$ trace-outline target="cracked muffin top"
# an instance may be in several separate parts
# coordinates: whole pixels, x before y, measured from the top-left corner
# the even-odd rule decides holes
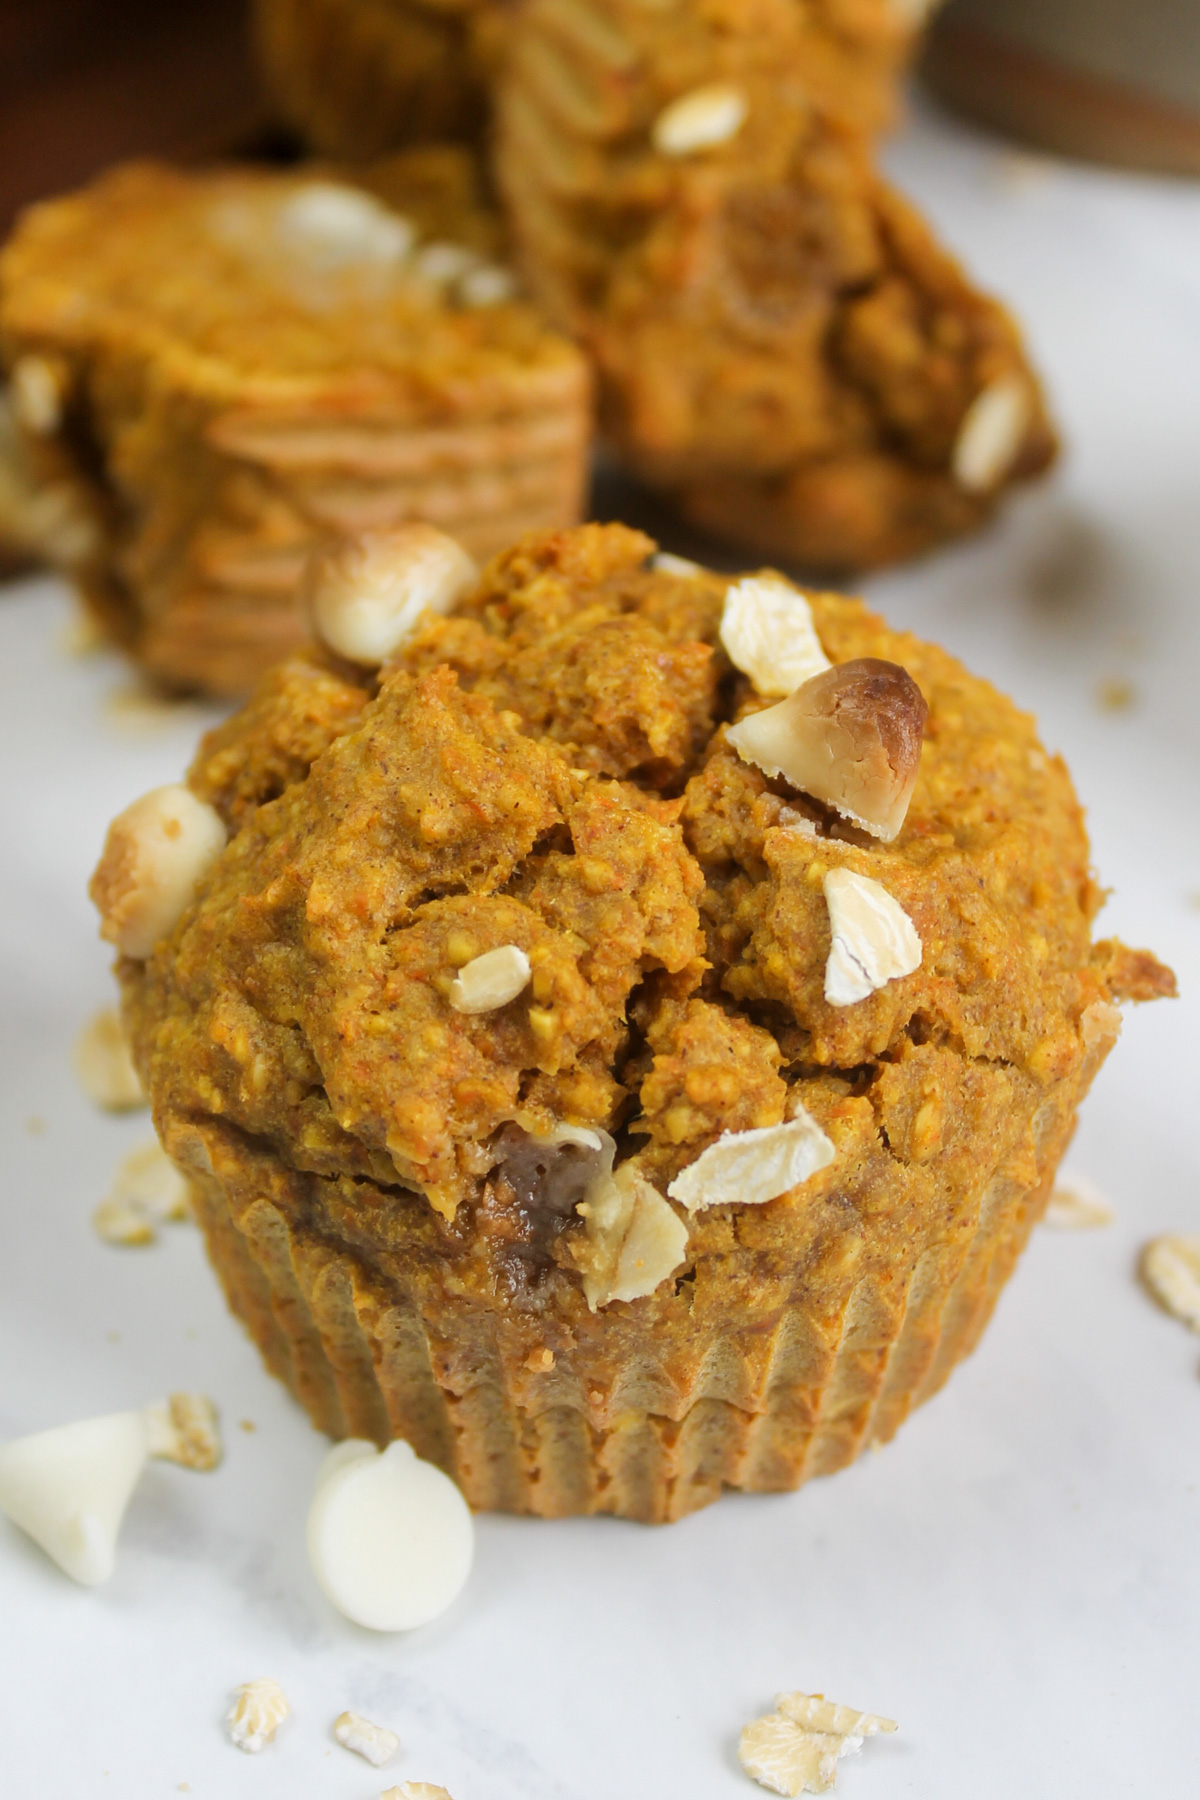
[[[1171,979],[1149,956],[1090,939],[1099,902],[1080,809],[1062,761],[1041,750],[1030,718],[941,650],[889,629],[859,602],[826,592],[801,596],[775,575],[732,581],[656,553],[649,538],[616,525],[526,537],[439,614],[427,609],[384,665],[368,670],[316,646],[275,669],[244,709],[204,739],[182,798],[221,825],[194,896],[149,948],[113,925],[120,858],[112,840],[93,889],[119,946],[127,1017],[160,1130],[211,1128],[315,1181],[325,1221],[370,1256],[437,1254],[468,1289],[528,1297],[541,1281],[579,1284],[587,1156],[604,1142],[621,1169],[688,1207],[692,1259],[753,1240],[766,1258],[786,1234],[797,1191],[698,1199],[681,1177],[721,1140],[808,1119],[839,1159],[811,1185],[887,1211],[896,1234],[935,1193],[917,1165],[971,1156],[971,1131],[1033,1108],[1117,1035],[1113,999],[1170,991]],[[732,610],[745,600],[801,608],[820,675],[778,706],[786,725],[809,688],[852,687],[866,709],[900,693],[909,708],[911,801],[894,836],[797,785],[796,771],[746,747],[745,723],[768,718],[778,634],[756,658]],[[841,926],[831,879],[882,899],[911,954],[891,962],[884,928]],[[857,986],[840,990],[831,974],[839,929]],[[876,1166],[912,1168],[913,1180],[867,1179]]]

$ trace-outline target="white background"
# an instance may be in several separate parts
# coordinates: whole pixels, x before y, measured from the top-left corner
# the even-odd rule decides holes
[[[841,1767],[839,1791],[862,1800],[986,1800],[1190,1796],[1200,1791],[1200,1341],[1152,1307],[1134,1279],[1138,1247],[1157,1231],[1200,1228],[1198,1040],[1200,1025],[1200,188],[1066,167],[1022,156],[924,115],[889,151],[889,163],[981,279],[1017,305],[1070,445],[1061,469],[981,539],[867,586],[890,619],[941,640],[1039,714],[1048,746],[1065,752],[1087,806],[1099,874],[1115,891],[1100,928],[1153,948],[1177,968],[1185,998],[1136,1013],[1094,1091],[1068,1165],[1100,1182],[1119,1210],[1105,1231],[1037,1234],[978,1353],[884,1451],[791,1497],[732,1498],[673,1528],[482,1517],[474,1579],[451,1615],[422,1633],[385,1639],[348,1626],[323,1601],[305,1564],[302,1524],[323,1445],[226,1314],[193,1228],[173,1227],[156,1249],[119,1251],[96,1240],[88,1219],[120,1154],[147,1136],[148,1120],[99,1116],[75,1089],[68,1058],[77,1027],[111,990],[84,887],[110,815],[147,786],[179,776],[204,716],[196,707],[141,725],[116,699],[127,677],[114,657],[70,658],[61,642],[71,609],[57,582],[27,581],[0,599],[0,1059],[4,1195],[0,1266],[0,1439],[189,1387],[213,1393],[224,1412],[228,1458],[210,1477],[153,1464],[127,1517],[115,1579],[98,1591],[76,1588],[15,1530],[0,1522],[0,1790],[7,1800],[153,1800],[186,1789],[204,1800],[371,1800],[386,1780],[331,1742],[329,1723],[348,1704],[399,1731],[404,1749],[386,1778],[444,1782],[457,1800],[721,1800],[755,1792],[735,1766],[736,1732],[782,1688],[803,1688],[898,1718],[902,1730]],[[230,1687],[260,1673],[282,1682],[294,1711],[276,1746],[256,1759],[234,1751],[219,1728]],[[1099,683],[1129,680],[1137,702],[1119,714],[1098,705]]]

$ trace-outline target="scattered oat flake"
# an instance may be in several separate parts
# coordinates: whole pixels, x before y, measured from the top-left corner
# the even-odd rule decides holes
[[[157,1242],[157,1233],[153,1224],[141,1208],[120,1197],[110,1197],[99,1204],[92,1213],[92,1225],[97,1234],[104,1242],[123,1247],[145,1247]]]
[[[1110,1224],[1115,1216],[1115,1210],[1099,1189],[1084,1176],[1060,1175],[1055,1184],[1042,1222],[1053,1228],[1070,1230],[1098,1228]]]
[[[380,1795],[380,1800],[452,1800],[449,1792],[443,1787],[434,1784],[410,1781],[387,1789]]]
[[[156,1141],[152,1140],[129,1153],[117,1167],[108,1196],[93,1212],[93,1226],[106,1242],[125,1245],[144,1245],[156,1242],[156,1227],[162,1223],[187,1221],[191,1216],[187,1182]]]
[[[272,1742],[278,1729],[290,1713],[290,1706],[279,1684],[270,1678],[257,1678],[236,1688],[226,1722],[231,1742],[247,1753],[256,1754]]]
[[[1142,1277],[1154,1296],[1164,1308],[1200,1333],[1200,1235],[1168,1234],[1155,1239],[1144,1250],[1141,1262]]]
[[[147,1101],[131,1056],[129,1046],[118,1012],[111,1006],[97,1012],[82,1029],[76,1041],[74,1052],[74,1066],[78,1079],[89,1099],[105,1110],[117,1112],[131,1110],[145,1106]]]
[[[334,1721],[333,1734],[339,1744],[362,1757],[375,1767],[382,1767],[394,1756],[399,1747],[399,1738],[394,1732],[373,1723],[357,1713],[345,1711]]]
[[[805,1108],[797,1106],[792,1119],[785,1124],[724,1134],[669,1184],[668,1194],[692,1212],[720,1203],[763,1204],[795,1188],[834,1160],[835,1146]]]
[[[220,1465],[223,1453],[217,1408],[209,1396],[179,1392],[146,1408],[144,1413],[147,1429],[149,1453],[152,1457],[171,1461],[200,1472],[208,1472]]]
[[[776,1712],[751,1723],[743,1730],[739,1743],[739,1759],[745,1771],[763,1786],[781,1795],[794,1796],[804,1792],[822,1793],[835,1785],[837,1761],[858,1751],[866,1737],[898,1729],[893,1721],[826,1701],[823,1696],[795,1693],[776,1696]]]

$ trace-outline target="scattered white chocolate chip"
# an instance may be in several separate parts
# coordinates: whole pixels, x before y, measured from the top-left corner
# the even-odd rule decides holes
[[[400,1741],[397,1735],[389,1730],[373,1723],[358,1713],[345,1711],[334,1721],[333,1734],[339,1744],[362,1757],[375,1767],[383,1767],[397,1752]]]
[[[10,391],[13,413],[20,425],[33,435],[49,436],[59,429],[62,413],[61,379],[53,365],[37,355],[27,353],[16,361],[10,373]]]
[[[803,1106],[796,1103],[790,1122],[723,1135],[670,1183],[667,1193],[693,1213],[709,1206],[728,1203],[754,1205],[766,1203],[802,1184],[834,1160],[835,1146]]]
[[[383,1791],[379,1800],[453,1800],[448,1791],[443,1787],[430,1783],[409,1781]]]
[[[271,1678],[255,1678],[234,1689],[231,1706],[226,1716],[228,1735],[235,1746],[247,1753],[257,1754],[273,1741],[280,1726],[290,1714],[290,1706],[279,1684]]]
[[[809,603],[804,595],[780,577],[748,577],[732,585],[727,592],[720,627],[720,640],[735,667],[750,677],[756,692],[765,698],[785,696],[831,666],[817,636]]]
[[[114,1568],[117,1538],[124,1513],[148,1455],[147,1427],[141,1412],[122,1412],[50,1429],[0,1446],[0,1511],[32,1537],[68,1576],[86,1586],[107,1581]]]
[[[747,715],[728,729],[727,738],[740,757],[831,807],[872,836],[888,842],[897,835],[905,819],[919,769],[928,706],[915,682],[901,666],[865,657],[828,668],[808,680],[777,705]]]
[[[120,1112],[145,1107],[147,1100],[131,1056],[129,1044],[118,1011],[112,1006],[97,1012],[82,1029],[76,1040],[73,1057],[74,1067],[81,1086],[94,1104],[108,1111]]]
[[[832,940],[825,971],[824,995],[830,1005],[841,1007],[855,1004],[892,980],[911,974],[922,964],[922,943],[908,915],[880,883],[841,867],[827,871],[822,886],[828,910]]]
[[[658,552],[651,559],[651,566],[654,571],[686,579],[691,579],[702,576],[705,572],[700,564],[669,552]]]
[[[455,540],[427,523],[409,522],[389,528],[366,532],[314,559],[306,578],[306,599],[310,619],[319,636],[337,653],[358,664],[377,667],[401,647],[425,610],[444,614],[477,579],[477,565]]]
[[[498,1009],[515,999],[531,980],[531,966],[527,954],[516,945],[504,945],[475,957],[461,968],[449,991],[449,1003],[456,1011],[467,1014],[478,1014]]]
[[[681,96],[664,108],[655,121],[651,134],[654,148],[662,154],[673,157],[681,157],[725,143],[736,136],[748,115],[748,103],[745,93],[736,85],[721,83],[704,86]]]
[[[361,190],[332,182],[310,182],[284,203],[277,218],[283,242],[312,260],[334,267],[354,262],[399,263],[410,253],[415,235],[411,222]]]
[[[170,1461],[197,1472],[210,1472],[219,1466],[223,1453],[218,1414],[215,1404],[207,1395],[178,1392],[145,1408],[143,1414],[147,1432],[148,1453],[152,1458]]]
[[[649,1295],[682,1264],[687,1254],[688,1230],[667,1202],[629,1161],[612,1174],[602,1170],[589,1185],[576,1211],[586,1220],[587,1246],[579,1258],[586,1301],[593,1312],[613,1301],[630,1301]]]
[[[1164,1308],[1200,1333],[1200,1235],[1168,1234],[1153,1240],[1144,1250],[1141,1261],[1141,1275],[1154,1296]]]
[[[457,290],[460,300],[467,306],[482,308],[507,303],[515,298],[517,290],[516,279],[510,271],[495,265],[484,265],[469,271],[460,278]]]
[[[436,240],[421,247],[414,255],[413,267],[423,278],[440,285],[458,281],[471,270],[478,267],[482,260],[476,252],[463,245],[448,241]]]
[[[952,452],[952,472],[957,483],[968,492],[981,493],[994,488],[1004,477],[1018,456],[1032,417],[1032,397],[1027,383],[1021,376],[1006,375],[996,378],[979,392],[969,406],[961,422]]]
[[[897,1730],[893,1721],[829,1703],[823,1697],[798,1694],[777,1695],[775,1712],[746,1726],[739,1740],[739,1759],[743,1768],[761,1785],[780,1795],[795,1796],[803,1792],[822,1793],[835,1785],[837,1761],[859,1750],[866,1737]]]
[[[92,878],[89,891],[102,916],[101,935],[127,957],[145,959],[158,941],[175,927],[193,897],[197,884],[219,855],[226,842],[225,827],[216,811],[181,784],[170,784],[153,790],[128,807],[110,826],[101,860]]]
[[[396,1439],[381,1454],[371,1442],[351,1440],[333,1449],[322,1466],[308,1521],[307,1542],[312,1569],[326,1596],[344,1615],[360,1625],[379,1631],[409,1630],[435,1619],[452,1604],[466,1583],[473,1557],[473,1522],[458,1487],[438,1468],[418,1458],[406,1442]]]
[[[1084,1177],[1060,1174],[1056,1180],[1043,1219],[1044,1224],[1052,1228],[1071,1230],[1100,1228],[1111,1223],[1115,1215],[1112,1205],[1096,1186]]]
[[[129,1153],[117,1167],[109,1193],[92,1214],[92,1224],[98,1235],[107,1242],[127,1246],[141,1246],[155,1242],[159,1224],[185,1221],[191,1218],[188,1182],[155,1139]]]

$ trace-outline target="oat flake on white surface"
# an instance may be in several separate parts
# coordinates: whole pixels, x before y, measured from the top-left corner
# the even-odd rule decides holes
[[[670,1183],[667,1193],[693,1213],[716,1203],[764,1204],[803,1183],[834,1160],[836,1148],[807,1110],[798,1105],[791,1120],[782,1124],[723,1135]]]
[[[1168,1234],[1152,1240],[1144,1250],[1141,1261],[1141,1274],[1152,1293],[1164,1308],[1200,1333],[1200,1235]]]
[[[76,1039],[73,1061],[80,1084],[90,1100],[104,1110],[118,1112],[137,1109],[148,1104],[131,1056],[128,1042],[117,1008],[109,1006],[99,1010],[84,1026]]]
[[[273,1741],[280,1726],[289,1715],[290,1705],[279,1684],[271,1678],[263,1677],[244,1683],[234,1690],[231,1706],[225,1718],[229,1737],[238,1748],[250,1754],[257,1754]]]
[[[751,576],[734,583],[727,591],[720,626],[720,639],[734,666],[749,677],[757,693],[765,698],[782,698],[831,666],[818,637],[807,597],[783,579]]]
[[[1115,1209],[1098,1187],[1085,1177],[1060,1173],[1056,1180],[1043,1219],[1044,1224],[1055,1229],[1074,1230],[1099,1228],[1110,1224],[1115,1216]]]
[[[822,886],[829,913],[832,942],[826,966],[824,993],[828,1004],[841,1007],[855,1004],[891,981],[916,971],[922,960],[922,943],[909,917],[881,883],[842,867],[827,872]]]
[[[108,1195],[93,1211],[92,1226],[105,1242],[127,1246],[143,1246],[155,1242],[159,1225],[187,1221],[191,1216],[188,1183],[155,1139],[127,1154],[115,1171]]]
[[[334,1721],[333,1734],[339,1744],[362,1757],[375,1767],[383,1767],[396,1753],[401,1742],[395,1733],[370,1721],[358,1713],[345,1711]]]
[[[844,1756],[857,1753],[866,1737],[897,1730],[894,1721],[826,1701],[823,1696],[793,1693],[777,1695],[775,1712],[751,1723],[743,1730],[739,1743],[739,1759],[744,1770],[763,1786],[783,1796],[824,1792],[835,1785],[837,1762]]]
[[[452,1800],[451,1794],[444,1787],[429,1783],[416,1781],[409,1781],[383,1791],[379,1800]]]
[[[170,1461],[199,1472],[209,1472],[219,1466],[223,1453],[217,1408],[211,1398],[203,1394],[178,1392],[144,1409],[149,1455],[157,1459]]]

